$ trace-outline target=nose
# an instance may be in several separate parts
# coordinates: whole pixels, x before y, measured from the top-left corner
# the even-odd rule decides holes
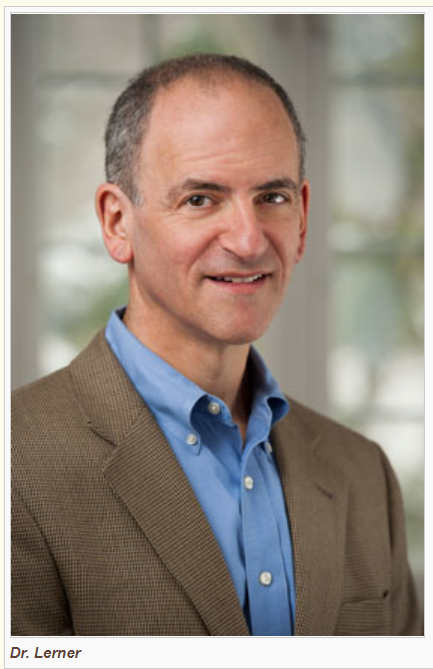
[[[231,203],[230,210],[225,212],[224,226],[223,230],[219,236],[219,241],[222,247],[227,251],[246,262],[252,262],[262,257],[266,251],[268,246],[268,241],[263,228],[263,222],[260,221],[254,207],[253,203]]]

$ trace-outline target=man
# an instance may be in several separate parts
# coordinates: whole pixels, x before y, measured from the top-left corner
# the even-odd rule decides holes
[[[13,635],[416,635],[422,632],[406,555],[401,501],[397,483],[385,456],[376,445],[284,397],[251,343],[262,335],[280,306],[294,267],[304,254],[310,190],[304,175],[304,136],[293,106],[284,91],[262,70],[236,57],[199,55],[164,63],[139,75],[116,101],[106,130],[107,180],[97,191],[96,205],[105,244],[113,259],[128,266],[130,297],[127,309],[113,313],[106,328],[69,367],[18,392],[14,399]]]

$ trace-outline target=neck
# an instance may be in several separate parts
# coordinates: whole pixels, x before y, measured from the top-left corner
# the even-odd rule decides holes
[[[247,361],[250,348],[249,344],[236,345],[230,344],[222,344],[216,345],[214,342],[183,337],[179,334],[176,338],[164,336],[164,332],[154,332],[148,326],[149,320],[145,324],[134,316],[129,306],[122,321],[134,335],[148,348],[158,355],[179,372],[192,381],[206,392],[222,399],[231,412],[234,421],[239,428],[244,441],[250,412],[251,394],[247,370]]]

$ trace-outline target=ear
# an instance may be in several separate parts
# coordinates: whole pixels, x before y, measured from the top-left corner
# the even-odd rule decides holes
[[[308,219],[310,196],[310,186],[308,180],[303,180],[301,186],[300,197],[301,201],[300,203],[299,236],[299,243],[296,256],[296,262],[299,262],[303,256],[305,251],[306,239],[308,224]]]
[[[100,222],[104,243],[111,257],[116,261],[120,263],[129,263],[133,257],[133,251],[130,236],[130,232],[133,206],[129,199],[117,185],[110,183],[104,183],[97,188],[95,199],[95,205],[97,214]]]

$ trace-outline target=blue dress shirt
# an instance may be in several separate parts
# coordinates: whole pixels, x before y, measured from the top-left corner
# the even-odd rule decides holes
[[[295,607],[295,588],[291,538],[283,494],[269,438],[272,425],[287,413],[288,403],[256,350],[252,347],[249,360],[250,372],[253,376],[253,399],[244,448],[239,429],[232,419],[229,409],[221,399],[205,392],[141,343],[122,322],[123,309],[111,314],[106,330],[107,341],[137,391],[149,407],[172,448],[208,519],[224,557],[253,635],[268,636],[293,635]]]

